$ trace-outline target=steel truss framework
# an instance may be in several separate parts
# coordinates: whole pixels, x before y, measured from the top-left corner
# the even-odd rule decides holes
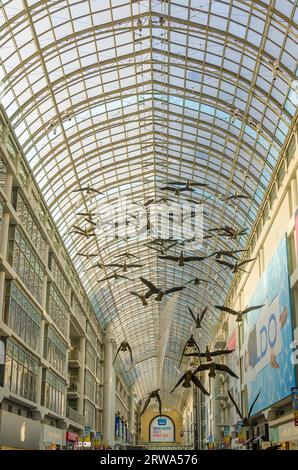
[[[156,253],[137,241],[121,241],[106,243],[101,237],[86,239],[71,232],[73,225],[89,225],[77,213],[83,210],[95,210],[106,202],[115,203],[120,195],[136,202],[161,195],[160,187],[165,180],[198,180],[208,183],[209,188],[197,191],[193,198],[209,197],[204,206],[204,229],[219,224],[252,227],[295,113],[295,80],[297,74],[297,8],[293,0],[253,1],[208,0],[144,1],[112,0],[62,0],[56,1],[4,0],[0,9],[0,78],[2,82],[2,103],[10,118],[34,175],[83,282],[100,321],[104,326],[112,320],[117,344],[126,339],[134,351],[135,367],[127,372],[128,378],[142,397],[158,385],[159,321],[167,301],[153,302],[145,309],[139,301],[128,294],[129,290],[141,290],[140,273],[162,287],[179,284],[196,276],[214,280],[220,285],[190,286],[176,301],[163,367],[162,388],[164,398],[170,403],[179,398],[179,389],[175,397],[167,394],[180,375],[178,367],[181,352],[193,326],[187,308],[210,306],[199,341],[205,347],[219,318],[212,305],[224,301],[231,279],[230,275],[213,260],[178,268],[177,264],[160,261]],[[138,256],[146,267],[132,273],[135,282],[123,280],[98,285],[97,280],[109,271],[90,269],[95,260],[78,257],[77,252],[99,252],[99,262],[108,263],[127,248]],[[216,238],[206,241],[201,252],[233,246],[244,247],[249,233],[236,243]],[[218,197],[243,192],[252,198],[231,205],[223,204]],[[72,191],[88,183],[106,193],[95,197]],[[129,369],[129,359],[123,358],[124,368]]]

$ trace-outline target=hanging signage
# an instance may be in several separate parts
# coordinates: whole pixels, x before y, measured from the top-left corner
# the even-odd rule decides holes
[[[224,437],[224,443],[225,447],[229,447],[231,442],[231,428],[228,424],[227,426],[224,426],[224,433],[223,431]]]
[[[244,429],[242,421],[238,421],[237,425],[238,429],[238,433],[237,431],[238,437],[238,443],[244,443],[246,441],[246,437],[245,428]]]
[[[119,415],[115,415],[115,436],[119,438],[120,436],[120,417]]]
[[[157,417],[152,420],[152,421],[150,425],[150,441],[153,442],[174,442],[175,440],[175,432],[174,425],[173,421],[169,418],[167,417],[163,417],[161,418]],[[161,419],[162,424],[158,424]]]
[[[294,418],[294,422],[295,426],[298,426],[298,387],[293,387],[292,390],[292,400],[293,404]]]

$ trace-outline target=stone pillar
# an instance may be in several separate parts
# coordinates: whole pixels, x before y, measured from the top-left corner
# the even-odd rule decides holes
[[[214,440],[217,445],[222,441],[221,430],[221,429],[218,425],[218,424],[222,424],[221,422],[220,407],[219,400],[216,399],[216,398],[220,391],[221,386],[220,381],[220,376],[217,374],[215,378],[211,380],[212,400],[212,424]]]
[[[80,344],[79,348],[80,352],[80,361],[81,365],[79,371],[79,387],[78,391],[80,396],[78,400],[78,411],[82,416],[84,413],[84,393],[85,371],[85,358],[86,342],[86,338],[81,336],[80,340]]]
[[[135,437],[136,433],[135,426],[135,398],[133,385],[130,390],[129,405],[129,429],[131,436],[131,444],[135,444]]]
[[[3,190],[6,196],[9,201],[11,200],[11,195],[13,180],[13,176],[11,173],[7,173],[5,178],[5,182]]]
[[[0,322],[3,321],[4,321],[4,307],[5,289],[5,272],[1,271],[3,272],[0,272]]]
[[[103,441],[110,446],[114,446],[114,438],[115,416],[115,376],[113,368],[113,336],[111,328],[111,325],[108,325],[105,331],[104,344],[104,384],[103,407]]]
[[[298,195],[297,182],[296,178],[292,178],[291,181],[291,190],[292,206],[293,212],[294,212],[298,205]]]
[[[1,236],[0,252],[3,258],[3,260],[6,260],[8,246],[9,226],[10,217],[9,214],[4,212],[3,217],[2,227]]]

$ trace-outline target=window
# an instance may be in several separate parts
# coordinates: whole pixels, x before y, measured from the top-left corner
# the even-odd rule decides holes
[[[65,409],[65,391],[66,383],[62,380],[55,374],[48,370],[44,369],[43,371],[42,394],[42,405],[60,415],[64,415]]]
[[[289,165],[289,164],[294,157],[295,151],[296,150],[295,135],[293,135],[288,146],[286,150],[286,155],[287,165]]]
[[[86,356],[85,361],[87,366],[88,366],[92,373],[96,374],[96,352],[89,341],[86,341]]]
[[[48,292],[48,296],[47,309],[50,316],[55,323],[59,331],[62,335],[67,336],[68,320],[68,310],[67,306],[65,302],[53,284],[49,284]]]
[[[38,361],[35,357],[20,346],[15,342],[9,339],[8,338],[6,349],[6,357],[4,383],[9,389],[10,391],[34,402],[36,401],[37,378],[38,370]]]
[[[64,374],[66,366],[66,357],[67,347],[65,343],[61,340],[52,327],[47,325],[45,331],[44,351],[44,355],[45,359],[49,361],[50,364],[60,373]]]
[[[7,282],[6,288],[4,322],[21,338],[34,350],[38,347],[40,335],[40,331],[41,315],[27,296],[14,282]]]
[[[90,401],[86,400],[84,402],[84,413],[85,421],[86,425],[92,426],[90,427],[93,429],[94,429],[95,421],[95,407]]]
[[[5,186],[6,176],[6,166],[1,156],[0,158],[0,188],[3,190]]]
[[[88,370],[86,370],[85,375],[85,394],[90,400],[94,402],[95,400],[95,389],[96,383],[95,379],[92,375]]]
[[[77,296],[72,295],[72,312],[76,318],[79,324],[85,329],[86,319],[83,308],[81,306],[76,297]]]
[[[49,260],[49,268],[51,271],[54,280],[59,290],[64,296],[67,301],[69,301],[70,289],[70,285],[62,271],[62,270],[59,265],[54,256],[53,253],[50,253]]]
[[[9,237],[8,260],[25,285],[39,303],[41,302],[43,291],[44,268],[28,242],[19,227],[10,227],[9,232]]]
[[[40,257],[44,260],[46,248],[46,242],[43,236],[41,231],[36,223],[27,203],[26,204],[25,200],[23,196],[18,188],[14,188],[13,193],[13,205],[17,213],[21,223],[22,227],[28,236]]]

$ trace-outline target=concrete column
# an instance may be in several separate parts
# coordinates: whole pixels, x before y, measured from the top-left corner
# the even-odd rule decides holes
[[[103,408],[103,441],[110,446],[114,446],[114,437],[115,415],[115,376],[113,368],[113,336],[111,328],[109,324],[105,331],[104,344],[104,392],[103,401],[104,399]]]
[[[9,224],[10,218],[9,214],[4,212],[3,217],[0,246],[0,253],[2,256],[3,260],[7,260],[6,259],[8,247]]]
[[[80,396],[78,400],[78,411],[82,416],[84,413],[84,392],[85,372],[85,356],[86,342],[86,338],[81,336],[80,341],[80,360],[81,366],[79,370],[79,392]]]
[[[292,178],[291,181],[291,190],[292,206],[293,212],[294,212],[298,205],[298,193],[297,182],[296,178]]]
[[[0,322],[3,321],[4,321],[4,306],[5,288],[5,274],[2,270],[2,272],[0,272]]]
[[[13,180],[13,176],[11,173],[7,173],[5,178],[4,191],[4,192],[6,196],[9,201],[11,200],[11,195]]]
[[[219,375],[215,375],[217,376],[212,380],[211,384],[212,390],[212,420],[213,434],[216,445],[217,444],[222,441],[221,430],[221,428],[217,425],[219,424],[223,424],[219,422],[221,421],[220,413],[220,407],[219,400],[215,399],[218,394],[220,389],[220,379]]]

